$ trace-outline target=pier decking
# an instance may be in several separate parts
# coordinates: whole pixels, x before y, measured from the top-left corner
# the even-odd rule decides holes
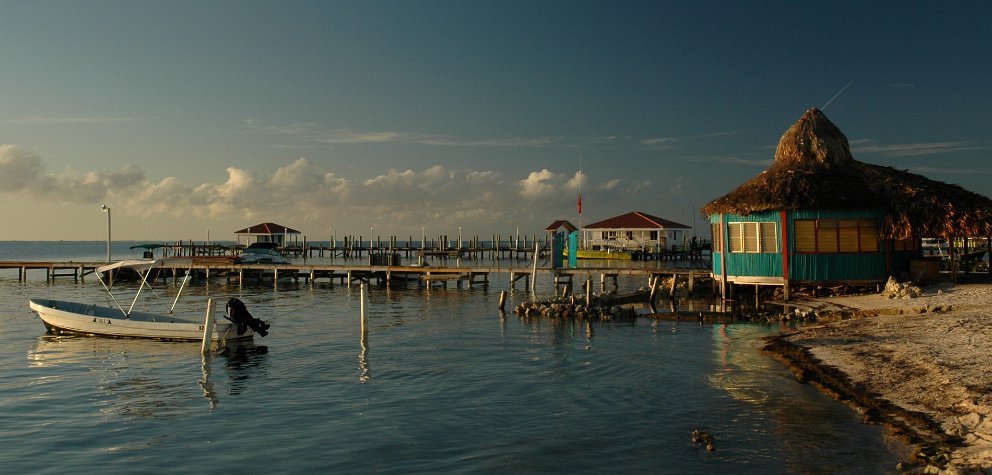
[[[411,236],[407,241],[400,241],[397,236],[389,236],[387,240],[376,239],[371,241],[360,236],[345,236],[342,241],[307,241],[305,237],[302,242],[291,243],[277,249],[282,254],[288,257],[305,259],[326,258],[333,260],[338,258],[351,259],[385,254],[402,256],[406,258],[445,257],[459,257],[473,259],[529,259],[535,251],[543,255],[549,248],[548,238],[541,240],[536,236],[521,236],[505,238],[499,235],[492,235],[492,241],[484,241],[477,237],[461,240],[450,239],[446,236],[431,238],[415,244]],[[173,243],[165,243],[160,246],[167,257],[232,256],[239,254],[246,247],[240,244],[227,246],[214,243],[199,243],[191,241],[180,241]]]
[[[556,287],[563,285],[572,286],[576,280],[592,283],[595,275],[604,289],[609,281],[615,284],[618,276],[642,276],[649,282],[659,276],[686,279],[691,289],[697,279],[711,276],[709,269],[671,268],[574,268],[554,269],[529,265],[455,265],[421,266],[338,264],[235,264],[230,258],[216,257],[201,257],[190,259],[165,259],[163,267],[157,268],[156,280],[179,279],[189,274],[195,283],[221,279],[239,285],[265,283],[276,285],[281,281],[291,280],[311,285],[322,280],[332,284],[375,283],[381,286],[414,284],[418,286],[453,283],[472,287],[478,285],[489,286],[491,274],[506,274],[512,288],[520,279],[526,282],[541,275],[551,275]],[[71,277],[75,281],[83,280],[106,262],[52,262],[0,261],[0,271],[16,269],[19,282],[27,280],[29,272],[43,272],[47,281],[53,281],[58,278]]]

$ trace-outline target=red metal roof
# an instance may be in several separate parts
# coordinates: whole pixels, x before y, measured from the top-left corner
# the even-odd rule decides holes
[[[690,229],[690,226],[688,226],[641,212],[634,211],[629,213],[611,218],[585,226],[586,229]]]
[[[235,232],[235,234],[253,234],[268,235],[291,234],[300,234],[300,231],[277,224],[268,222],[250,226],[250,227]]]

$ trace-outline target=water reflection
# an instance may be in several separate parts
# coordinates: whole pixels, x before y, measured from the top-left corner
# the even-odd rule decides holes
[[[216,356],[223,358],[226,371],[230,379],[229,394],[234,395],[238,394],[245,389],[247,382],[257,370],[265,361],[265,356],[268,352],[267,346],[261,345],[255,345],[253,341],[229,343],[216,352]],[[197,382],[203,392],[203,397],[209,401],[209,408],[213,411],[219,404],[219,399],[213,383],[210,379],[212,372],[212,362],[215,354],[206,354],[201,356],[201,379]]]
[[[760,404],[768,399],[768,395],[764,388],[764,376],[774,362],[759,353],[751,344],[757,334],[771,334],[771,329],[755,324],[746,324],[731,325],[722,323],[711,326],[717,355],[717,367],[710,379],[714,386],[724,390],[734,398],[742,401]]]
[[[210,354],[203,354],[201,357],[201,372],[202,378],[197,382],[203,393],[203,397],[209,401],[209,409],[212,410],[216,408],[219,404],[219,400],[216,395],[214,384],[210,381],[211,369],[211,362],[212,358]]]
[[[367,383],[371,378],[371,373],[368,360],[368,333],[367,326],[363,318],[361,330],[359,361],[360,375],[358,380],[362,383]]]
[[[252,378],[266,374],[268,347],[263,345],[257,345],[252,341],[230,344],[216,354],[224,359],[224,367],[229,379],[228,395],[238,395],[246,389],[248,381]]]
[[[84,371],[96,379],[89,388],[83,387],[81,397],[92,398],[91,393],[96,393],[100,411],[108,415],[117,415],[126,419],[172,417],[188,415],[192,410],[191,399],[200,396],[207,399],[209,409],[215,409],[220,401],[212,376],[214,359],[221,359],[229,379],[228,394],[235,395],[242,391],[251,377],[256,374],[266,361],[267,347],[248,342],[228,346],[213,355],[199,355],[199,345],[186,343],[70,336],[44,335],[36,340],[26,356],[32,371],[30,376],[31,384],[42,386],[59,381],[64,375]],[[201,394],[190,393],[187,382],[196,378]],[[194,360],[200,359],[199,375],[195,371]]]
[[[847,470],[845,454],[860,446],[878,446],[879,451],[887,447],[897,453],[905,451],[905,447],[887,445],[888,441],[878,441],[881,429],[862,426],[856,413],[843,406],[826,402],[827,397],[807,385],[795,384],[791,374],[771,359],[759,352],[758,347],[762,343],[761,336],[773,334],[791,328],[787,323],[768,325],[750,323],[734,324],[723,323],[712,325],[716,366],[708,379],[713,387],[723,390],[727,395],[752,407],[749,413],[762,414],[766,419],[760,430],[774,437],[789,441],[792,449],[780,454],[781,462],[792,472],[809,472],[808,466],[815,453],[820,459],[820,473],[834,473]],[[754,456],[749,453],[740,455],[744,457]]]

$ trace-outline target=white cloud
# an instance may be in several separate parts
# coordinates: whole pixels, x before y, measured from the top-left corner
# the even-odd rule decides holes
[[[503,178],[499,172],[491,171],[471,171],[466,176],[466,181],[478,185],[488,183],[494,183],[498,182]]]
[[[317,170],[308,162],[306,158],[301,157],[289,165],[278,169],[273,176],[271,180],[271,184],[276,187],[291,191],[303,188],[312,188],[320,186],[322,179],[321,173]]]
[[[555,147],[563,145],[563,139],[559,137],[535,137],[531,138],[525,137],[497,138],[469,140],[467,139],[458,139],[440,136],[422,136],[413,140],[417,143],[425,145],[446,146],[477,147],[518,147],[541,148]]]
[[[641,140],[640,142],[643,147],[650,150],[656,150],[656,151],[673,149],[678,141],[678,139],[671,137],[664,137],[660,138],[649,138]]]
[[[107,124],[131,122],[133,119],[120,117],[111,117],[92,116],[88,117],[27,117],[5,120],[4,123],[19,125],[31,125],[35,126],[40,125],[75,124]]]
[[[539,199],[550,195],[556,190],[556,183],[561,181],[560,175],[557,175],[547,169],[542,169],[541,171],[531,172],[527,178],[519,181],[520,196],[529,199]]]
[[[774,162],[774,158],[750,159],[733,156],[706,156],[691,159],[692,161],[699,162],[712,162],[733,165],[739,165],[769,168]]]
[[[908,170],[913,173],[926,175],[931,174],[947,174],[970,175],[988,175],[992,174],[992,168],[982,167],[962,169],[954,168],[943,168],[927,166],[919,166],[915,167],[910,167]]]
[[[709,140],[740,135],[741,131],[731,131],[727,132],[717,132],[706,134],[678,137],[664,137],[646,138],[639,141],[643,148],[656,151],[662,151],[674,149],[677,145],[688,142],[693,142],[703,140]]]
[[[622,180],[618,179],[612,179],[604,182],[600,184],[600,188],[607,191],[614,190],[618,188],[622,185]]]
[[[633,184],[629,189],[629,193],[634,194],[639,193],[643,191],[648,191],[653,185],[652,181],[644,180],[645,181],[640,181]]]
[[[976,150],[983,148],[978,144],[973,142],[943,142],[896,144],[882,145],[875,144],[870,141],[860,140],[857,147],[852,147],[852,154],[871,153],[878,153],[886,156],[897,157],[916,156],[938,154],[963,151]]]
[[[330,144],[358,144],[381,143],[388,143],[406,140],[411,135],[403,132],[382,131],[376,132],[356,132],[348,130],[336,130],[322,135],[318,139],[319,142]]]
[[[35,154],[20,150],[14,145],[0,145],[0,189],[8,191],[17,191],[29,186],[39,178],[43,172],[42,160]]]
[[[582,189],[587,185],[588,181],[588,176],[582,172],[578,171],[566,182],[565,187],[570,190],[578,191]]]
[[[264,125],[253,119],[246,119],[242,122],[244,127],[256,135],[262,134],[280,137],[289,137],[300,141],[297,146],[310,144],[337,145],[385,144],[396,143],[406,143],[445,147],[520,148],[548,148],[569,146],[564,138],[552,136],[530,137],[503,137],[463,138],[434,134],[427,134],[404,131],[364,131],[348,129],[339,129],[327,130],[318,124],[308,122],[279,125]],[[278,147],[293,148],[292,144],[282,144]]]
[[[0,194],[45,206],[67,204],[95,206],[105,202],[131,224],[139,235],[151,220],[160,228],[171,221],[177,229],[199,222],[206,226],[235,223],[241,227],[250,221],[285,221],[290,225],[326,235],[361,221],[385,233],[415,230],[426,225],[446,234],[460,226],[490,232],[528,221],[573,214],[578,190],[583,190],[583,201],[605,207],[616,200],[636,192],[642,184],[622,186],[618,179],[592,184],[585,173],[557,173],[548,168],[527,172],[521,177],[509,177],[491,170],[459,170],[437,165],[422,169],[393,169],[372,178],[343,178],[311,158],[300,157],[268,173],[231,166],[215,179],[207,177],[195,184],[171,176],[149,179],[141,168],[129,165],[113,171],[97,170],[78,173],[68,170],[52,174],[39,156],[10,145],[0,145]]]
[[[91,171],[79,176],[68,173],[56,174],[48,172],[41,158],[33,153],[21,150],[16,145],[0,145],[0,190],[8,193],[19,192],[56,202],[71,203],[91,203],[101,201],[110,191],[122,193],[129,192],[144,181],[144,172],[136,166],[128,165],[117,171]]]

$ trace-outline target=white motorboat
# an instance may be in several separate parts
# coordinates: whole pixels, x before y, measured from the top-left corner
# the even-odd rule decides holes
[[[234,262],[244,264],[289,264],[290,262],[282,255],[277,250],[278,244],[269,242],[252,243],[243,250],[241,255]]]
[[[239,299],[230,299],[227,304],[227,317],[213,321],[210,309],[204,318],[179,316],[172,314],[188,278],[188,273],[167,313],[157,313],[133,310],[144,288],[151,290],[149,274],[164,263],[160,260],[126,260],[95,269],[97,276],[117,307],[112,307],[76,302],[48,299],[30,299],[29,306],[36,313],[50,332],[57,334],[77,334],[94,336],[144,338],[177,341],[204,341],[208,336],[212,343],[253,339],[255,332],[265,337],[269,326],[259,319],[253,318]],[[103,274],[113,275],[129,268],[140,275],[140,284],[129,307],[122,306],[112,291],[113,278],[104,279]],[[213,328],[212,332],[204,331],[209,323]]]

